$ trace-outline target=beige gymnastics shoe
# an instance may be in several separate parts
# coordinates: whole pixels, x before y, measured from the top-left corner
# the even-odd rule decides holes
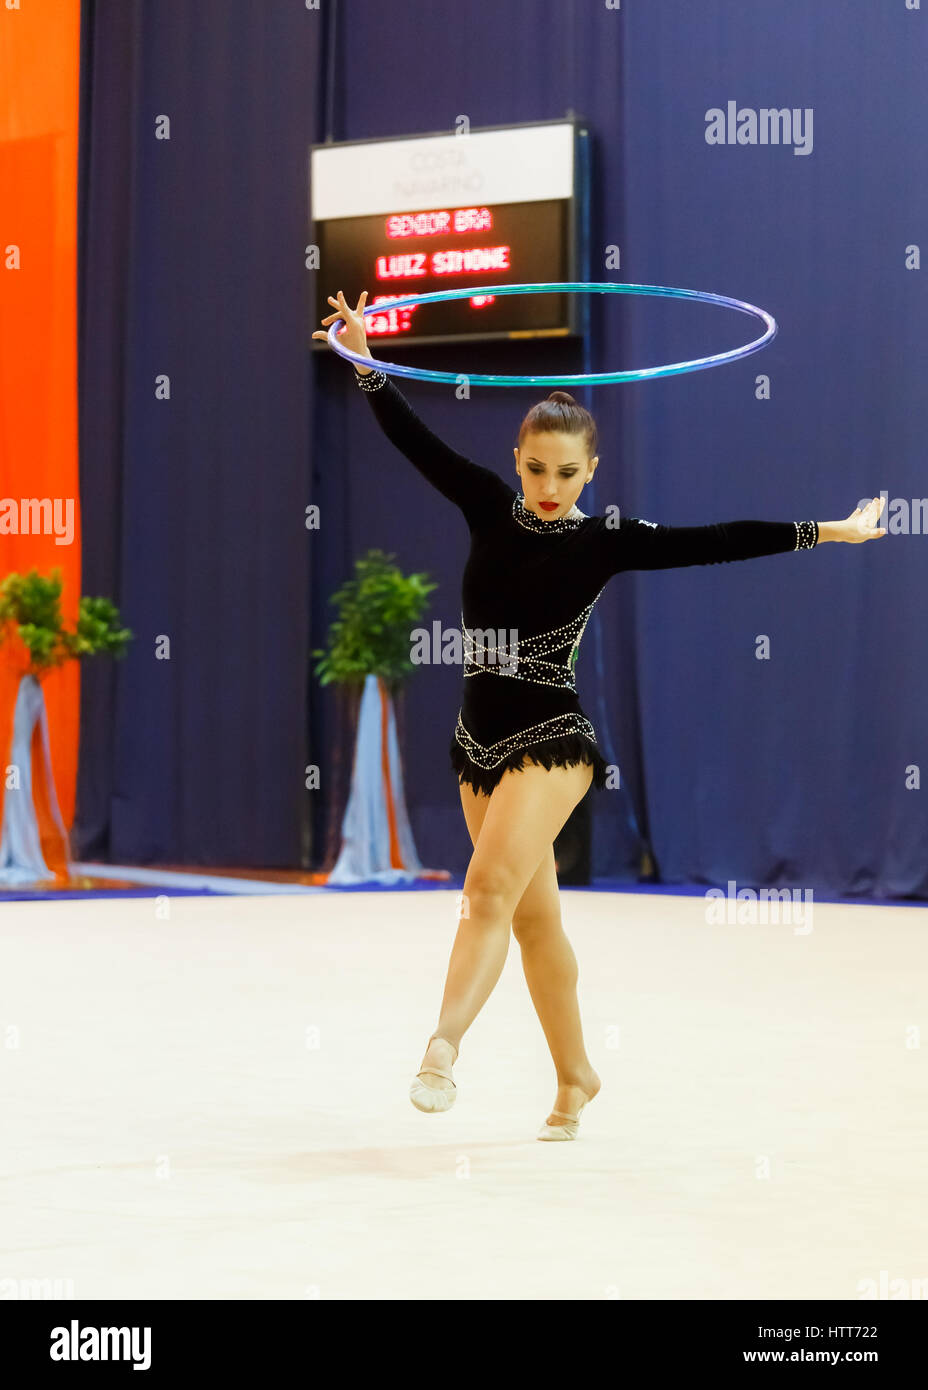
[[[545,1122],[536,1136],[538,1140],[553,1141],[564,1141],[576,1139],[578,1131],[580,1117],[584,1108],[598,1092],[599,1087],[593,1096],[588,1096],[580,1106],[575,1115],[553,1109],[550,1113],[562,1119],[565,1123],[555,1126]]]
[[[410,1099],[417,1109],[424,1112],[440,1112],[449,1110],[456,1099],[456,1086],[450,1069],[445,1069],[434,1067],[423,1067],[417,1074],[410,1087]],[[431,1087],[418,1079],[426,1074],[441,1077],[451,1083],[449,1087]],[[453,1064],[457,1062],[458,1050],[450,1041],[447,1046],[454,1048]],[[434,1035],[429,1040],[430,1044],[439,1035]],[[448,1040],[439,1039],[444,1042]]]

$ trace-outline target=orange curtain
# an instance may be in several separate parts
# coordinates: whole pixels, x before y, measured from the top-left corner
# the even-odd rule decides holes
[[[77,189],[80,41],[80,0],[17,0],[0,0],[0,313],[0,580],[12,571],[62,569],[62,615],[68,628],[76,622],[81,582],[77,428]],[[43,680],[57,797],[65,825],[70,830],[74,817],[79,729],[79,664],[71,660]],[[0,798],[3,786],[18,678],[24,668],[24,650],[6,642],[0,649]],[[5,499],[14,499],[18,511],[24,498],[58,501],[62,534],[22,534],[5,533],[2,507]],[[46,809],[36,796],[40,833],[48,867],[60,873],[64,861]],[[66,532],[69,509],[74,533]]]

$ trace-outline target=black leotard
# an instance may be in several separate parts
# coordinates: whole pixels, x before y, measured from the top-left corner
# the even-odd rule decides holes
[[[489,795],[507,769],[522,769],[525,760],[545,766],[592,764],[596,788],[604,788],[608,769],[577,696],[574,670],[580,639],[593,607],[609,578],[618,572],[726,562],[814,547],[819,537],[816,522],[741,520],[691,527],[669,527],[634,517],[586,516],[578,507],[549,523],[525,507],[523,497],[497,474],[454,451],[424,425],[392,380],[377,369],[355,376],[386,436],[442,494],[461,510],[471,531],[471,548],[462,579],[463,698],[449,752],[458,779]]]

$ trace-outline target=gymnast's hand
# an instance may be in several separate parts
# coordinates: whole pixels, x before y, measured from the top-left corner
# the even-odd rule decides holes
[[[857,543],[886,535],[886,528],[877,528],[876,523],[882,513],[886,498],[876,497],[862,509],[858,507],[844,521],[826,522],[819,523],[819,543],[830,540]]]
[[[338,337],[349,350],[374,360],[367,346],[365,324],[363,314],[367,293],[366,289],[360,296],[356,308],[352,312],[342,293],[339,289],[337,299],[330,296],[326,297],[329,303],[337,307],[337,313],[333,313],[322,319],[321,323],[328,327],[338,318],[342,318],[347,326],[339,332]],[[312,338],[327,340],[327,333],[323,330],[317,330],[312,333]],[[363,374],[372,369],[358,368]]]

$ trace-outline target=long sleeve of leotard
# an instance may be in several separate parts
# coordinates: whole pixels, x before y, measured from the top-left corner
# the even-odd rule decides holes
[[[451,448],[425,425],[402,393],[385,373],[375,369],[366,375],[354,372],[359,386],[368,399],[373,413],[385,435],[434,487],[461,510],[472,527],[489,504],[512,500],[514,492],[497,473],[478,464]]]
[[[606,547],[610,572],[615,573],[626,570],[648,570],[737,561],[796,550],[814,548],[818,541],[818,528],[815,522],[740,520],[690,527],[668,526],[633,517],[624,517],[618,526],[603,529],[602,542]]]

